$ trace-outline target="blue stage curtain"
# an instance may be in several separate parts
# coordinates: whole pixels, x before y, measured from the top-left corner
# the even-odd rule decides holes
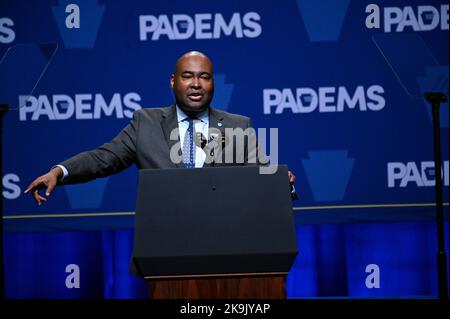
[[[299,254],[287,279],[287,298],[348,297],[371,297],[406,298],[437,297],[436,260],[436,226],[434,222],[397,222],[391,223],[309,225],[297,225],[297,233]],[[148,298],[146,281],[129,274],[129,264],[132,251],[133,237],[133,230],[110,231],[58,232],[26,233],[5,233],[6,294],[10,298]],[[68,289],[64,283],[68,274],[65,270],[68,264],[77,264],[80,269],[80,288]],[[367,288],[365,283],[367,278],[366,265],[375,264],[380,268],[380,288]],[[446,239],[448,248],[448,229],[446,225]]]

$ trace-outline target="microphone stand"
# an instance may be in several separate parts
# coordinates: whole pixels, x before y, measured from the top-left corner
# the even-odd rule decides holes
[[[3,240],[3,186],[0,195],[0,300],[4,300],[6,296],[5,293],[5,270],[4,263]],[[3,182],[3,142],[3,116],[8,112],[9,108],[7,104],[0,104],[0,177]],[[1,185],[3,185],[2,181]]]
[[[435,193],[436,201],[437,223],[437,240],[438,244],[437,263],[438,287],[439,299],[444,300],[448,300],[448,287],[446,257],[445,247],[444,226],[443,201],[442,179],[441,172],[441,159],[439,109],[440,104],[448,100],[446,94],[439,92],[428,92],[424,94],[425,100],[431,105],[432,109],[434,140],[434,152],[435,174]]]

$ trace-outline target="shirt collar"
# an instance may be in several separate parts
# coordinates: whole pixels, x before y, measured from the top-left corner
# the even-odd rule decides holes
[[[209,108],[198,114],[197,115],[197,119],[207,124],[209,119]],[[178,123],[179,123],[185,120],[188,116],[176,105],[177,117]]]

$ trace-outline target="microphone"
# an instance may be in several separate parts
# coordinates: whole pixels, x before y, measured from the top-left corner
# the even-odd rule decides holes
[[[213,167],[215,163],[214,160],[214,147],[213,143],[209,144],[214,139],[210,137],[209,141],[201,132],[196,132],[195,140],[195,144],[196,146],[201,148],[206,155],[205,163],[210,163]]]
[[[215,164],[215,155],[221,156],[222,152],[225,148],[226,144],[226,140],[224,132],[218,131],[210,130],[208,139],[200,132],[196,132],[195,141],[195,145],[200,148],[205,152],[206,156],[205,163],[210,163],[213,167]]]
[[[207,140],[205,136],[200,132],[196,132],[195,143],[196,146],[201,148],[203,151],[207,144]]]

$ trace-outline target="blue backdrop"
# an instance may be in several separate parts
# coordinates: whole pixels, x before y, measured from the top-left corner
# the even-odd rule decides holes
[[[56,43],[58,48],[42,78],[30,96],[28,91],[13,93],[13,106],[23,105],[5,116],[3,194],[5,201],[5,255],[8,297],[145,297],[145,284],[128,274],[127,269],[132,246],[132,231],[138,170],[131,168],[117,175],[80,185],[66,186],[57,189],[48,203],[38,207],[30,197],[22,194],[28,184],[55,164],[79,152],[94,148],[111,139],[128,123],[134,109],[166,106],[174,102],[168,81],[176,59],[187,50],[201,50],[214,62],[216,90],[213,105],[223,110],[250,116],[256,128],[279,128],[279,162],[287,164],[296,175],[300,199],[294,202],[293,214],[297,222],[299,256],[289,276],[288,293],[290,297],[342,296],[432,296],[436,294],[435,226],[433,222],[434,180],[431,110],[421,97],[423,92],[437,90],[448,92],[448,4],[443,1],[360,1],[338,0],[233,1],[194,2],[187,5],[185,1],[3,0],[0,4],[0,55],[14,45],[26,43]],[[449,159],[449,116],[447,102],[441,108],[444,197],[448,211]],[[81,288],[67,290],[65,266],[69,264],[80,265]],[[379,288],[367,288],[366,279],[371,273],[369,265],[378,265],[381,280]],[[18,66],[19,72],[8,74],[8,80],[19,85],[29,72]]]

